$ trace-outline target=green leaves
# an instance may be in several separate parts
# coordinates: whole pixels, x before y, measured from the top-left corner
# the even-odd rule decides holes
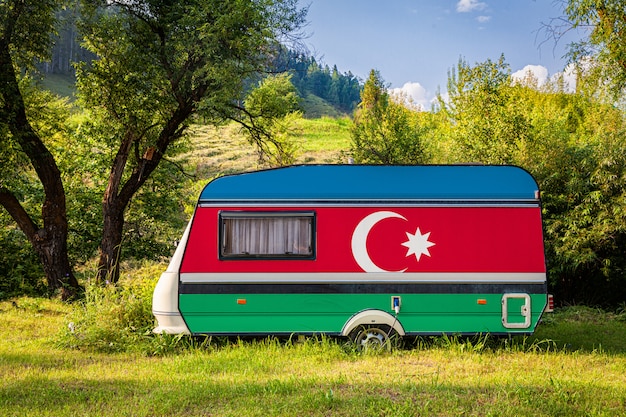
[[[626,259],[622,250],[626,242],[626,119],[623,112],[611,104],[603,102],[598,94],[568,93],[561,91],[558,84],[549,84],[540,90],[535,83],[512,83],[508,66],[502,57],[498,62],[488,61],[471,66],[462,61],[450,79],[450,101],[443,104],[443,112],[449,117],[450,129],[449,155],[445,162],[472,162],[519,165],[530,171],[539,183],[543,204],[546,252],[551,289],[562,301],[612,305],[624,298]]]
[[[571,45],[569,56],[574,63],[584,62],[587,71],[591,73],[598,81],[597,85],[603,88],[602,84],[607,84],[613,95],[618,100],[622,97],[626,87],[626,2],[622,0],[603,1],[597,0],[570,0],[566,2],[565,17],[569,20],[566,26],[576,28],[583,28],[590,34],[582,40]]]
[[[291,82],[291,76],[287,74],[280,74],[273,76],[269,76],[262,81],[257,88],[251,91],[246,98],[245,103],[245,107],[252,117],[263,118],[269,120],[273,118],[280,118],[285,116],[290,113],[298,110],[300,99],[295,88]]]
[[[10,49],[14,62],[23,68],[32,68],[35,59],[45,60],[48,55],[50,46],[50,36],[54,31],[54,11],[58,6],[59,1],[51,0],[25,1],[19,0],[7,0],[0,2],[0,35],[3,44]]]
[[[114,282],[117,278],[119,269],[118,256],[122,243],[125,211],[135,196],[155,172],[162,160],[173,153],[176,145],[183,137],[194,115],[200,114],[206,124],[219,124],[227,120],[234,120],[246,125],[248,118],[240,107],[245,82],[265,69],[266,55],[282,35],[299,27],[303,18],[295,0],[230,1],[212,0],[170,1],[153,0],[108,2],[100,8],[85,8],[86,18],[83,27],[86,47],[99,57],[88,66],[84,65],[78,71],[78,88],[82,102],[93,110],[91,115],[100,119],[98,125],[110,125],[109,134],[102,137],[114,153],[103,201],[104,228],[100,250],[99,276],[102,281],[108,270]],[[263,125],[263,118],[258,125],[250,125],[260,143],[281,144],[267,135],[266,129],[276,129],[275,125]]]
[[[259,160],[273,166],[287,165],[295,161],[296,146],[289,134],[294,121],[302,116],[298,110],[300,99],[295,88],[291,82],[291,76],[286,73],[274,76],[269,76],[262,81],[257,88],[249,93],[244,103],[247,120],[243,123],[244,131],[250,142],[256,146],[259,153]]]
[[[426,151],[422,141],[425,130],[420,123],[421,118],[418,113],[413,112],[389,96],[383,80],[377,71],[372,70],[361,94],[361,102],[355,114],[353,128],[351,133],[352,141],[350,152],[356,163],[389,164],[414,164],[426,162]]]
[[[489,61],[471,66],[462,61],[458,64],[456,72],[452,73],[449,80],[450,103],[445,107],[455,126],[453,133],[456,142],[461,145],[458,162],[474,162],[500,164],[513,162],[516,153],[521,147],[521,143],[529,137],[529,122],[525,114],[526,110],[519,100],[519,94],[511,83],[509,67],[502,56],[497,62]]]

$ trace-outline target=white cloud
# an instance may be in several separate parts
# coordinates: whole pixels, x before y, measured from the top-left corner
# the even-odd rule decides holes
[[[491,20],[491,16],[487,16],[481,15],[483,16],[479,16],[475,19],[480,23],[485,23]]]
[[[545,84],[548,80],[548,69],[540,65],[527,65],[521,70],[514,72],[511,76],[514,81],[523,84],[527,84],[527,82],[532,80],[536,81],[537,86],[539,87]]]
[[[428,91],[418,82],[407,82],[400,88],[395,88],[390,90],[390,94],[400,102],[411,108],[417,107],[421,110],[430,110],[431,104],[434,98],[434,96],[429,95]]]
[[[521,70],[514,72],[511,76],[514,82],[519,83],[523,85],[541,87],[549,83],[558,86],[567,92],[574,92],[576,87],[577,69],[574,64],[569,64],[564,71],[554,74],[550,76],[547,68],[540,65],[527,65]]]
[[[475,0],[459,0],[456,6],[456,11],[460,13],[465,13],[479,10],[483,10],[487,7],[486,3]]]
[[[551,81],[552,81],[559,85],[562,85],[565,91],[570,92],[576,91],[577,74],[579,70],[575,64],[569,64],[563,71],[555,74],[551,77]],[[582,72],[589,68],[590,62],[582,62]]]

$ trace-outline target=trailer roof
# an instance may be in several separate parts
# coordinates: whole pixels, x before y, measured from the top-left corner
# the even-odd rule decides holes
[[[505,200],[537,201],[538,185],[528,172],[516,166],[474,165],[417,165],[413,166],[367,165],[300,165],[225,176],[216,179],[207,184],[200,196],[200,202],[234,201],[333,201],[430,200],[434,201]]]

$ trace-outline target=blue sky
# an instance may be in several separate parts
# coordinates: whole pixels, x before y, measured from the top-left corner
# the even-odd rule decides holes
[[[301,5],[309,5],[308,24],[304,30],[309,35],[305,43],[314,56],[329,66],[337,65],[340,72],[350,72],[365,80],[371,69],[377,69],[392,88],[403,89],[419,103],[426,105],[435,95],[439,87],[445,93],[449,70],[462,58],[471,65],[488,59],[497,60],[503,53],[513,72],[531,70],[540,78],[546,78],[563,71],[566,65],[565,55],[568,43],[578,34],[570,33],[558,43],[548,38],[542,27],[563,14],[563,2],[550,0],[309,0],[301,0]]]

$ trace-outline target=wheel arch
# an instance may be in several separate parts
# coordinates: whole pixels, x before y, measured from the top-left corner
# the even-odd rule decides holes
[[[405,331],[401,323],[396,316],[381,310],[375,309],[366,309],[354,314],[344,325],[341,332],[341,336],[348,336],[355,329],[360,326],[387,325],[394,330],[400,336],[405,336]]]

